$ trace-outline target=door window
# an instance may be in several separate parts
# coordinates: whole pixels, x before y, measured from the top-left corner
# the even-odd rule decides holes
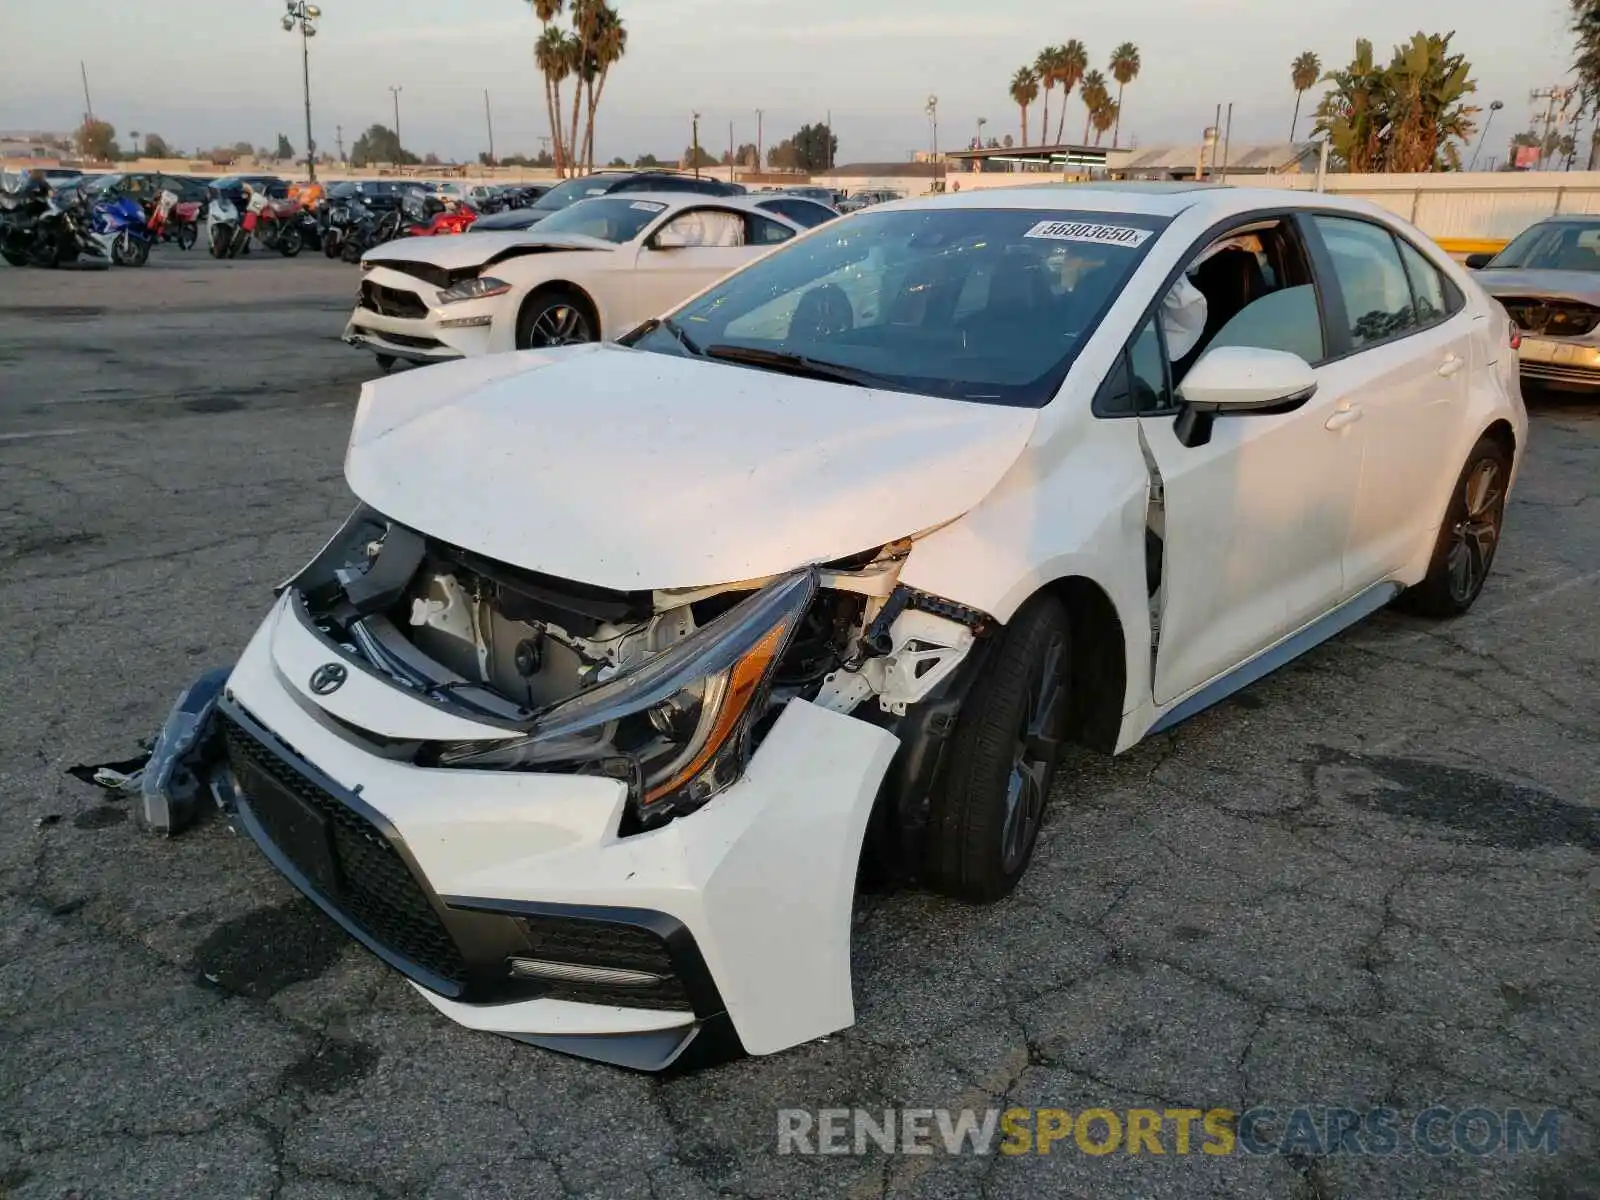
[[[1319,215],[1313,218],[1329,253],[1343,300],[1352,348],[1359,349],[1411,332],[1419,324],[1409,282],[1394,240],[1385,227],[1360,220]]]
[[[755,245],[774,245],[787,240],[793,236],[793,231],[777,222],[761,216],[751,215],[749,219],[748,244]]]
[[[1093,411],[1102,416],[1145,415],[1170,409],[1172,404],[1166,352],[1157,319],[1152,317],[1118,357],[1095,399]]]
[[[1418,322],[1424,326],[1446,319],[1454,307],[1448,302],[1444,280],[1438,270],[1416,249],[1403,239],[1396,238],[1397,243],[1414,296]]]
[[[724,210],[700,209],[679,214],[666,224],[657,236],[675,246],[692,247],[736,247],[745,245],[745,215]]]

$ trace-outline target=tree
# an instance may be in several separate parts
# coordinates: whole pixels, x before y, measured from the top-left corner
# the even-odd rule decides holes
[[[1003,148],[1011,149],[1015,144],[1011,134],[1005,134],[1002,142]]]
[[[836,160],[838,140],[825,123],[804,125],[790,137],[769,148],[767,154],[768,166],[780,169],[819,172],[831,169]]]
[[[680,161],[682,168],[707,167],[718,165],[716,158],[703,147],[691,147],[686,148]]]
[[[432,166],[437,166],[441,165],[441,161],[437,153],[429,152],[424,155],[422,160],[423,165]]]
[[[1124,42],[1115,48],[1111,56],[1109,68],[1118,86],[1118,90],[1115,105],[1115,122],[1113,126],[1113,149],[1118,146],[1120,135],[1120,120],[1124,87],[1136,79],[1141,69],[1142,64],[1137,46],[1131,42]]]
[[[120,155],[114,127],[103,121],[86,119],[73,136],[78,153],[84,157],[95,160],[113,160]]]
[[[1293,142],[1298,121],[1298,113],[1304,93],[1316,84],[1321,77],[1322,67],[1319,57],[1312,51],[1306,50],[1299,54],[1291,63],[1291,81],[1296,93],[1294,113],[1291,123],[1290,141]]]
[[[751,143],[740,144],[734,155],[734,161],[736,165],[750,169],[758,169],[760,166],[759,151],[755,144]]]
[[[419,160],[416,155],[402,149],[399,139],[395,132],[380,124],[374,124],[358,137],[351,150],[351,164],[357,168],[379,163],[404,164],[417,164]]]
[[[1058,145],[1061,141],[1068,99],[1085,74],[1088,64],[1088,54],[1083,42],[1077,39],[1071,39],[1062,46],[1058,81],[1063,89],[1063,96],[1055,140]]]
[[[1043,90],[1043,110],[1041,122],[1041,142],[1049,139],[1049,108],[1051,91],[1061,80],[1061,74],[1065,48],[1057,46],[1046,46],[1037,56],[1033,69]]]
[[[552,24],[562,14],[565,0],[526,0],[542,27],[541,34],[534,47],[534,58],[543,80],[555,162],[559,174],[564,174],[564,154],[559,117],[560,108],[559,85],[569,72],[570,57],[566,48],[566,34]]]
[[[1572,17],[1571,31],[1575,40],[1573,69],[1577,77],[1579,93],[1579,117],[1587,107],[1595,117],[1590,143],[1587,166],[1591,170],[1600,169],[1600,0],[1569,0]]]
[[[175,153],[160,134],[154,133],[146,133],[144,139],[144,155],[151,158],[164,159],[175,157]]]
[[[1107,94],[1093,110],[1091,114],[1091,123],[1095,132],[1094,145],[1100,145],[1104,134],[1114,128],[1120,114],[1120,104]]]
[[[611,68],[625,55],[628,35],[621,17],[602,0],[592,3],[593,17],[585,17],[592,25],[592,36],[586,53],[584,79],[587,104],[587,123],[584,143],[586,152],[584,157],[589,169],[594,169],[594,134],[597,112]]]
[[[616,168],[625,168],[629,165],[626,159],[620,156],[615,156],[608,164],[609,167]]]
[[[1479,110],[1465,101],[1477,89],[1464,56],[1449,51],[1452,34],[1430,35],[1419,32],[1407,43],[1395,48],[1388,67],[1378,67],[1370,41],[1358,39],[1351,64],[1324,77],[1332,86],[1318,105],[1316,131],[1329,137],[1331,153],[1352,172],[1416,172],[1460,168],[1459,143],[1469,140],[1476,127],[1472,118]]]
[[[283,133],[278,133],[277,138],[277,143],[273,157],[279,161],[286,161],[294,158],[294,151],[291,143]]]
[[[1099,70],[1086,72],[1079,84],[1079,92],[1086,109],[1083,140],[1087,144],[1090,127],[1096,111],[1109,101],[1109,93],[1105,78]]]
[[[1028,108],[1037,99],[1040,90],[1039,79],[1032,67],[1024,66],[1017,70],[1010,83],[1010,98],[1019,106],[1021,118],[1021,144],[1025,147],[1029,144],[1028,127]]]
[[[663,165],[655,155],[646,153],[640,156],[636,159],[633,165],[637,168],[656,168]]]

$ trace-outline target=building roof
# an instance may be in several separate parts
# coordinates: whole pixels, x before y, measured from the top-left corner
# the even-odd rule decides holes
[[[1278,142],[1262,144],[1235,144],[1227,148],[1226,165],[1227,170],[1266,172],[1281,171],[1317,155],[1320,145],[1315,142]],[[1150,171],[1192,171],[1204,153],[1209,167],[1213,152],[1199,144],[1162,144],[1130,151],[1127,160],[1114,166],[1116,170],[1129,172]],[[1215,148],[1216,170],[1223,167],[1223,146],[1220,142]]]

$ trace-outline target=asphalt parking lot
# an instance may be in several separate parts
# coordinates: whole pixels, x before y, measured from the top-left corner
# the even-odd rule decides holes
[[[1032,872],[1010,902],[978,910],[914,892],[862,898],[854,943],[858,1025],[819,1044],[662,1082],[457,1029],[322,918],[218,818],[165,843],[137,831],[128,804],[66,775],[69,766],[131,756],[195,674],[230,660],[264,612],[272,585],[307,559],[350,506],[339,467],[358,385],[375,367],[337,340],[355,288],[354,268],[318,260],[217,262],[162,247],[143,272],[0,272],[0,1082],[0,1198],[179,1197],[350,1200],[367,1197],[1037,1197],[1600,1197],[1600,404],[1538,399],[1530,452],[1491,583],[1471,616],[1443,626],[1382,614],[1224,704],[1114,761],[1086,757],[1063,770]],[[1047,1156],[779,1156],[777,1110],[833,1108],[1394,1108],[1411,1115],[1432,1106],[1561,1111],[1555,1154],[1441,1156],[1086,1154],[1064,1142]]]

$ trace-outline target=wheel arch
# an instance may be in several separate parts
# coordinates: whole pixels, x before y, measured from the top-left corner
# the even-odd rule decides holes
[[[1479,437],[1492,439],[1504,449],[1510,459],[1515,460],[1518,447],[1515,432],[1510,422],[1504,418],[1500,418],[1492,422]]]
[[[1099,583],[1083,575],[1068,575],[1050,581],[1039,590],[1057,597],[1067,607],[1071,637],[1068,741],[1107,754],[1115,753],[1127,698],[1126,633],[1115,603]]]
[[[605,334],[599,307],[591,293],[581,285],[566,279],[544,280],[533,286],[526,292],[517,306],[515,322],[513,326],[513,339],[517,336],[524,315],[532,304],[553,292],[566,292],[583,306],[596,331],[597,339],[604,340]]]

